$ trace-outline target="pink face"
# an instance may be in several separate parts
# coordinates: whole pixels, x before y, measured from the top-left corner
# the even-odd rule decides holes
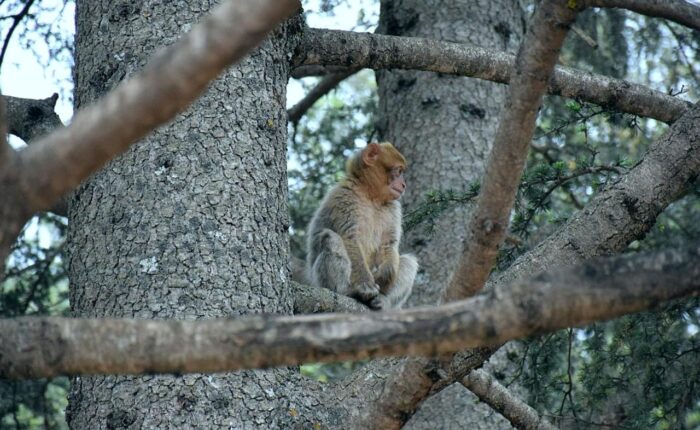
[[[393,200],[398,200],[404,193],[406,188],[406,184],[403,175],[403,167],[398,166],[393,168],[389,172],[389,189],[391,196]]]

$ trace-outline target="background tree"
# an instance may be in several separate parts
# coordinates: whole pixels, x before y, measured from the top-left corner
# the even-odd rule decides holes
[[[203,316],[231,316],[252,311],[291,312],[291,291],[282,272],[286,262],[284,231],[274,227],[285,224],[279,197],[285,195],[274,178],[284,178],[278,145],[283,134],[283,92],[279,83],[289,71],[282,59],[301,34],[289,23],[255,55],[214,84],[206,97],[167,128],[110,165],[76,193],[72,225],[72,305],[80,315],[198,318]],[[371,417],[373,424],[400,424],[431,389],[410,386],[425,371],[409,370],[415,360],[377,360],[354,372],[351,378],[324,389],[312,381],[300,380],[296,369],[242,372],[228,376],[78,378],[72,389],[75,394],[71,418],[79,426],[83,418],[94,412],[103,426],[146,426],[164,419],[223,425],[234,415],[245,424],[261,419],[268,425],[357,423]],[[600,156],[587,136],[601,133],[589,120],[585,105],[570,104],[566,108],[579,126],[569,143],[556,135],[566,128],[550,131],[543,119],[551,147],[536,148],[515,213],[514,233],[522,236],[511,241],[500,262],[503,266],[540,240],[559,221],[542,210],[558,210],[563,218],[571,208],[584,205],[600,184],[613,183],[631,164],[613,155]],[[86,29],[97,28],[97,16],[110,17],[100,30],[85,30],[105,37],[83,38],[89,52],[130,52],[124,59],[86,56],[81,60],[79,49],[77,102],[83,104],[104,92],[145,62],[139,50],[125,46],[153,46],[167,33],[173,38],[192,18],[170,6],[120,4],[102,8],[86,4],[79,15]],[[537,355],[512,357],[520,365],[515,375],[529,373],[556,382],[565,367],[564,384],[529,383],[535,389],[532,402],[562,418],[561,424],[590,425],[593,420],[608,426],[608,414],[634,397],[618,393],[614,403],[597,393],[610,393],[611,386],[594,386],[582,378],[574,384],[575,365],[571,351],[581,351],[583,358],[593,350],[579,345],[596,339],[597,350],[625,357],[628,347],[608,348],[609,334],[567,331],[568,343],[546,341],[526,349],[555,359],[548,368],[538,367]],[[679,396],[654,396],[647,405],[636,403],[634,417],[618,412],[616,422],[678,424],[692,418],[694,379],[664,387],[658,393],[670,393],[670,388],[681,394]],[[451,233],[439,224],[464,210],[449,205],[467,199],[458,194],[475,194],[470,181],[455,177],[457,191],[432,190],[426,205],[415,204],[421,219],[432,224],[433,236],[415,232],[431,245]],[[683,305],[687,317],[658,335],[667,342],[664,354],[678,355],[677,376],[694,362],[697,302]],[[438,132],[458,130],[464,126],[453,103],[413,132],[433,131],[424,141],[434,140]],[[337,120],[325,119],[326,126],[306,135],[318,135],[315,150],[309,153],[320,156],[338,136],[322,137],[337,128]],[[402,102],[410,119],[437,101],[418,104],[408,96]],[[408,5],[398,10],[397,18],[431,17],[438,7],[418,13]],[[631,359],[617,368],[604,370],[617,380],[640,361]],[[402,385],[387,385],[393,376],[407,371],[420,374]],[[236,120],[224,123],[206,112],[222,108]],[[131,32],[148,21],[149,28],[164,28],[164,34]],[[432,175],[421,174],[420,154],[416,153],[415,184]],[[246,70],[265,71],[270,79],[246,79]],[[454,116],[454,127],[429,128],[427,126]],[[441,94],[428,78],[408,85],[425,85],[429,92]],[[545,351],[550,345],[569,350],[565,358]],[[434,21],[425,19],[408,27],[431,30]],[[370,135],[361,121],[348,136]],[[319,185],[336,172],[330,168],[317,176]],[[356,416],[368,404],[376,403],[367,417]],[[80,394],[85,390],[104,400],[95,402]],[[236,109],[227,109],[227,101],[235,93]],[[576,409],[589,408],[595,413],[585,418]],[[323,194],[318,185],[309,194],[313,199]],[[649,373],[648,385],[657,387],[658,378]],[[436,28],[449,18],[436,13]],[[391,134],[385,120],[379,122],[383,134]],[[364,119],[362,114],[346,112],[345,118]],[[431,282],[431,292],[436,298],[441,287]],[[466,157],[445,155],[447,162]],[[592,395],[573,396],[584,388]],[[445,418],[443,426],[462,419]],[[354,139],[345,140],[345,148],[354,146]],[[209,172],[214,165],[231,167]],[[689,212],[698,204],[690,197]],[[303,170],[313,165],[308,155]],[[332,166],[337,157],[324,158]],[[390,405],[382,392],[393,398]]]

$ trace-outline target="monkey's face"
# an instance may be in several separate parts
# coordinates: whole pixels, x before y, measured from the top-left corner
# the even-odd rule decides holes
[[[397,200],[401,198],[406,189],[406,185],[403,173],[404,168],[401,166],[395,166],[389,170],[388,174],[389,180],[388,186],[389,194],[392,200]]]

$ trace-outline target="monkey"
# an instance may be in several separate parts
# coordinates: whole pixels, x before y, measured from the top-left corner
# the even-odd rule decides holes
[[[401,308],[411,294],[418,267],[417,259],[411,254],[399,255],[399,247],[402,231],[401,222],[402,216],[400,200],[407,186],[403,176],[407,163],[402,154],[389,142],[379,143],[369,143],[365,148],[351,156],[346,163],[346,177],[329,190],[309,223],[306,266],[308,280],[313,284],[354,298],[375,310]]]

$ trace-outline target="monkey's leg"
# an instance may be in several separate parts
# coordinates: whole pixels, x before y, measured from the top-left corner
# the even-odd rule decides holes
[[[350,285],[351,263],[341,237],[334,232],[328,229],[323,229],[314,239],[313,247],[318,252],[309,273],[311,281],[314,285],[332,290],[341,294],[347,295]]]
[[[418,268],[418,264],[416,258],[412,255],[406,254],[400,256],[399,263],[399,268],[394,283],[389,288],[386,294],[381,294],[370,303],[370,307],[374,309],[400,309],[411,294]]]

